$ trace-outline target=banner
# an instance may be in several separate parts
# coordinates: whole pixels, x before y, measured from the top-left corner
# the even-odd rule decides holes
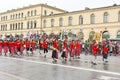
[[[98,41],[99,42],[101,37],[101,33],[95,33],[93,39],[94,40]]]

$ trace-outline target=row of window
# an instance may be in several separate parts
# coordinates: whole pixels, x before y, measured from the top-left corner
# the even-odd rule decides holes
[[[47,16],[48,12],[47,14],[47,10],[44,10],[44,16]],[[48,15],[53,15],[55,13],[52,12]]]
[[[24,16],[24,14],[23,13],[19,13],[17,14],[11,14],[10,16],[10,20],[15,19],[23,18]],[[27,14],[28,18],[30,16],[36,16],[37,14],[37,10],[32,11],[34,10],[30,11],[28,11]],[[7,21],[8,17],[7,19],[7,16],[3,16],[2,18],[1,16],[1,21]]]
[[[27,29],[29,29],[36,28],[37,24],[37,23],[36,19],[35,21],[28,21],[27,24]]]
[[[20,13],[16,14],[10,15],[10,19],[16,19],[23,18],[24,13],[23,15],[23,13]]]
[[[1,16],[1,21],[6,21],[7,20],[7,16],[3,16],[2,18]]]
[[[10,30],[23,30],[23,22],[19,23],[16,23],[10,24]]]
[[[3,25],[1,25],[1,31],[7,31],[7,24]]]
[[[103,23],[108,23],[109,16],[108,12],[105,12],[103,15]],[[90,24],[94,24],[95,22],[95,14],[91,14],[90,17]],[[72,26],[73,19],[71,15],[68,19],[68,26]],[[80,15],[79,18],[79,25],[84,24],[84,21],[83,23],[84,19],[82,15]],[[59,26],[63,26],[63,18],[59,18]],[[53,19],[51,19],[51,27],[54,27],[55,20]],[[45,20],[43,21],[44,27],[45,28],[47,24],[47,21]],[[120,11],[118,14],[118,22],[120,22]]]
[[[37,14],[37,10],[32,11],[34,10],[30,11],[28,11],[27,15],[28,17],[32,16],[36,16]]]

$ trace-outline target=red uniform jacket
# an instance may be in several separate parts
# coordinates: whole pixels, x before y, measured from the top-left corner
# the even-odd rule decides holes
[[[3,44],[2,40],[1,42],[0,40],[0,46],[4,45]]]
[[[98,49],[97,45],[93,45],[92,48],[92,54],[97,54]]]
[[[57,41],[53,41],[53,47],[57,49],[58,47],[58,42]]]
[[[3,46],[8,46],[8,42],[6,41],[5,40],[3,44],[5,45]]]
[[[107,46],[104,46],[103,49],[103,54],[107,54],[108,53],[108,49]]]
[[[30,46],[30,44],[27,40],[26,42],[26,48],[29,48]]]
[[[47,48],[48,45],[46,41],[44,41],[42,45],[43,45],[43,48]]]
[[[76,49],[80,49],[80,43],[78,42],[76,42]]]
[[[34,47],[35,46],[35,42],[33,40],[30,45],[32,46],[30,47]]]
[[[75,47],[74,43],[72,41],[70,44],[70,50],[73,50]]]

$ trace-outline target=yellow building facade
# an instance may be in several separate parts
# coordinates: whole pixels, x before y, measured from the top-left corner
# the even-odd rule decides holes
[[[43,31],[48,34],[53,33],[57,34],[61,32],[66,32],[67,35],[70,31],[71,32],[77,36],[79,36],[83,39],[85,40],[93,38],[93,35],[96,33],[100,33],[103,39],[104,38],[116,38],[116,37],[120,38],[120,6],[116,5],[112,6],[99,8],[93,9],[86,8],[85,10],[70,12],[64,10],[49,6],[45,4],[37,4],[39,5],[35,5],[19,9],[9,11],[2,13],[0,13],[0,17],[1,19],[0,24],[1,28],[0,33],[3,34],[14,34],[12,35],[18,34],[22,34],[26,35],[28,30],[29,31],[32,33],[36,33],[34,32],[39,31],[39,32]]]

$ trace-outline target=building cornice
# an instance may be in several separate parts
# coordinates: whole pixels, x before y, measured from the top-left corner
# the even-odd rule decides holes
[[[34,5],[31,5],[26,7],[15,9],[9,10],[5,12],[0,13],[0,15],[7,14],[9,13],[18,11],[26,9],[32,8],[40,6],[49,8],[59,11],[64,12],[68,12],[64,10],[62,10],[62,9],[51,6],[50,6],[46,4],[38,4]]]
[[[82,10],[70,12],[61,13],[52,15],[44,16],[43,17],[45,18],[50,17],[48,18],[53,17],[57,16],[55,17],[61,16],[72,15],[82,13],[92,12],[99,11],[107,10],[120,8],[120,5],[116,5],[118,6],[111,6],[98,8],[95,8],[87,10]]]

